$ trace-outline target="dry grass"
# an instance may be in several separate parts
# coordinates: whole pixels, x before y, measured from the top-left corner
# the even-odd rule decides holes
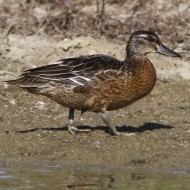
[[[188,60],[188,54],[186,53],[190,48],[189,40],[190,34],[190,24],[189,20],[190,16],[190,10],[189,12],[190,2],[187,0],[170,0],[166,1],[146,0],[98,0],[94,1],[86,0],[25,0],[27,1],[4,0],[1,4],[0,8],[1,14],[0,30],[6,37],[10,32],[15,34],[28,35],[38,34],[39,35],[49,35],[47,36],[59,35],[65,38],[71,38],[77,36],[82,36],[89,35],[97,37],[103,36],[107,38],[113,38],[122,40],[126,40],[126,38],[132,31],[141,29],[156,31],[159,35],[164,36],[164,40],[168,42],[175,49],[177,49],[183,53]]]

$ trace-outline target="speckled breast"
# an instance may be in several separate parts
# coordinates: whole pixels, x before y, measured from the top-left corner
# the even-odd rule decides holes
[[[144,97],[150,93],[154,86],[156,81],[156,72],[154,67],[150,61],[149,60],[146,62],[141,64],[138,68],[134,74],[130,74],[127,72],[124,78],[122,78],[119,80],[118,81],[120,94],[116,94],[118,95],[114,97],[113,101],[110,102],[107,107],[107,110],[114,110],[119,109],[125,107],[134,102]],[[121,83],[120,81],[121,79]]]

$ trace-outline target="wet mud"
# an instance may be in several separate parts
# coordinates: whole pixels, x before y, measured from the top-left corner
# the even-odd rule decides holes
[[[78,38],[70,41],[63,40],[63,44],[59,44],[57,41],[38,39],[41,43],[34,46],[30,45],[27,40],[38,42],[30,37],[22,40],[19,36],[13,35],[3,49],[3,54],[0,61],[1,70],[0,77],[0,102],[1,106],[0,113],[0,153],[1,161],[14,162],[23,162],[28,161],[37,162],[56,162],[68,164],[102,165],[128,167],[163,168],[171,168],[186,167],[190,162],[190,119],[189,115],[190,109],[190,84],[188,78],[189,67],[187,62],[178,59],[166,58],[160,55],[150,56],[151,60],[155,65],[158,75],[158,80],[151,94],[146,97],[123,109],[110,112],[113,124],[117,126],[117,130],[129,135],[112,136],[108,133],[108,129],[104,124],[99,114],[89,113],[85,113],[82,117],[78,111],[75,117],[75,123],[79,128],[92,129],[87,133],[79,133],[75,135],[70,135],[65,126],[67,120],[68,110],[45,97],[33,95],[14,87],[9,86],[1,81],[14,78],[23,70],[36,66],[43,65],[62,58],[94,53],[102,53],[112,55],[122,59],[124,56],[124,43],[121,47],[114,43],[108,42],[101,40],[102,47],[99,48],[99,40],[86,37],[86,40]],[[69,47],[68,52],[64,49]]]

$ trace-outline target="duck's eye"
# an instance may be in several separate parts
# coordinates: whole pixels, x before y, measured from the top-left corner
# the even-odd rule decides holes
[[[151,42],[155,41],[153,40],[155,39],[150,36],[148,36],[147,39]]]

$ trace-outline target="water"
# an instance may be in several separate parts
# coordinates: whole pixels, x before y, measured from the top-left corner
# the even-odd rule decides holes
[[[29,164],[18,165],[14,164],[6,164],[0,163],[0,190],[25,190],[29,189],[42,190],[56,189],[57,190],[61,189],[70,190],[119,190],[137,190],[135,189],[142,190],[190,190],[190,170],[176,170],[146,171],[130,170],[119,168],[107,168],[103,166],[77,166],[57,165],[41,164],[37,163]]]

